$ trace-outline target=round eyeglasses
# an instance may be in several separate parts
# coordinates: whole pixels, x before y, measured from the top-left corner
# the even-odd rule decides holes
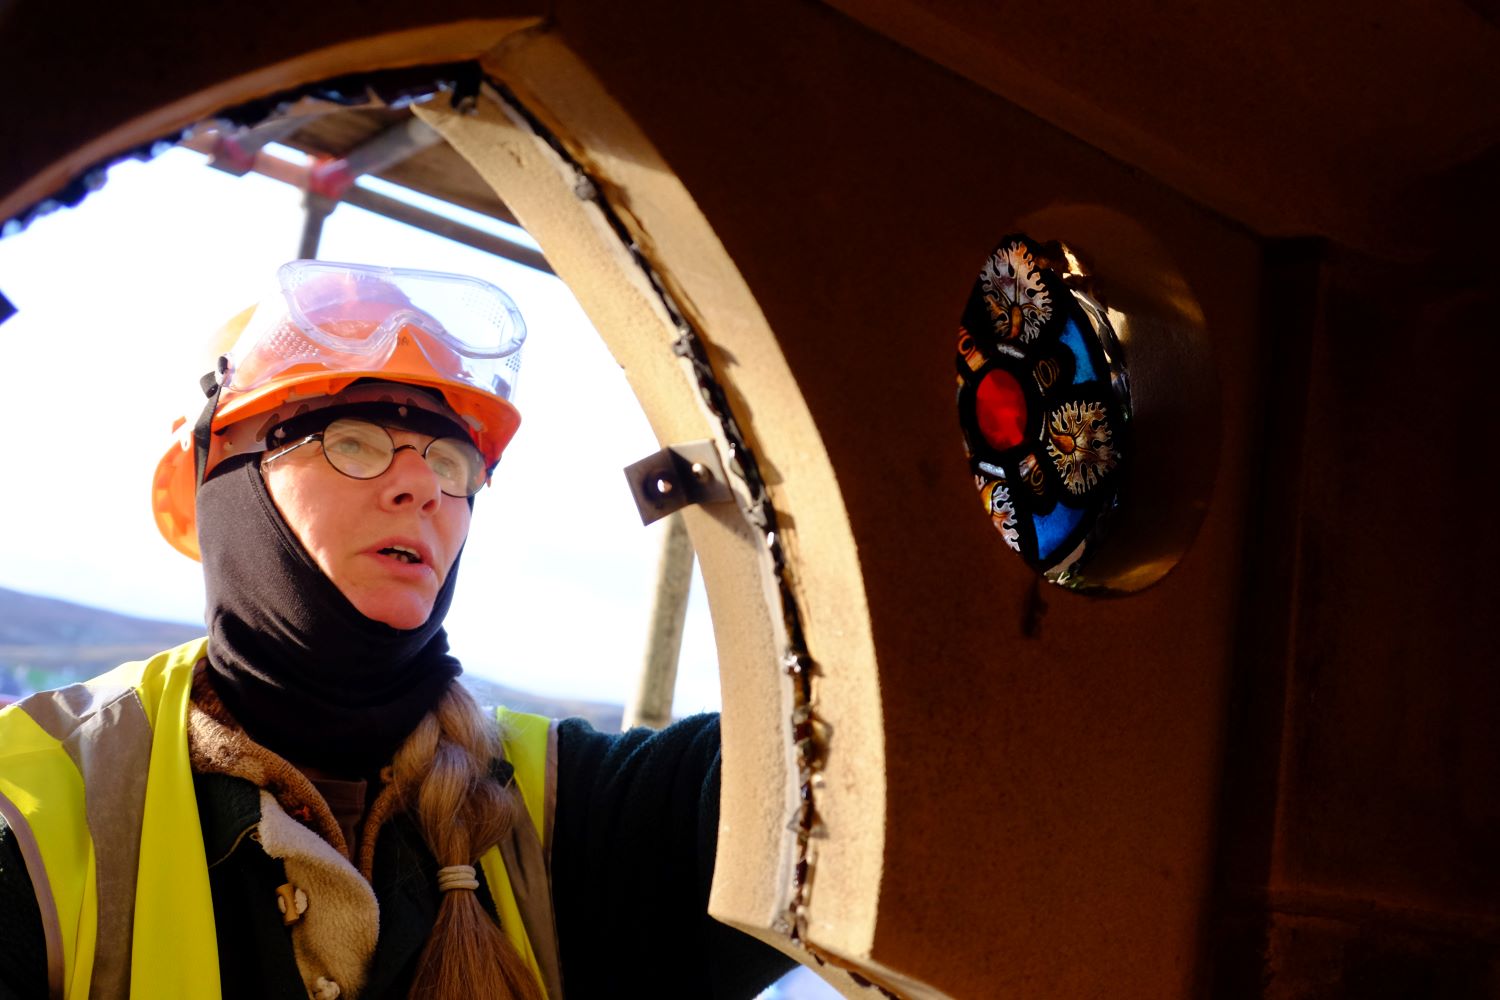
[[[335,470],[351,478],[365,480],[377,478],[389,469],[397,452],[408,448],[418,452],[438,479],[441,491],[446,495],[463,498],[472,497],[487,483],[488,475],[481,452],[470,442],[456,437],[436,437],[420,450],[414,445],[396,445],[385,426],[362,419],[345,417],[332,421],[321,431],[310,434],[279,449],[263,459],[263,463],[274,461],[313,441],[321,441],[323,456]]]

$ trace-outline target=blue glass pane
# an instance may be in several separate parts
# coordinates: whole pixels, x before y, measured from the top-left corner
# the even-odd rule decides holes
[[[1059,339],[1062,344],[1070,349],[1075,359],[1075,384],[1097,379],[1097,375],[1091,361],[1082,335],[1075,320],[1069,317],[1065,331]]]
[[[1085,516],[1085,511],[1071,508],[1059,502],[1052,512],[1046,515],[1035,515],[1033,519],[1036,531],[1039,559],[1048,560]]]

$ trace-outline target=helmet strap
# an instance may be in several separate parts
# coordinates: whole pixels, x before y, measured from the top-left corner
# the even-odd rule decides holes
[[[193,434],[195,457],[195,482],[197,487],[201,487],[204,481],[209,453],[212,427],[229,361],[227,356],[219,356],[214,371],[204,374],[200,379],[200,387],[207,397],[207,401],[194,425]]]

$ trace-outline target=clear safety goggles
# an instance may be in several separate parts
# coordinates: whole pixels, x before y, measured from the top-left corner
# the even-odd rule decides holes
[[[505,291],[480,279],[454,274],[298,259],[278,269],[279,292],[261,303],[231,350],[224,388],[232,393],[248,393],[291,374],[405,372],[428,370],[437,378],[456,381],[509,400],[513,390],[526,330],[520,311]]]
[[[411,444],[397,445],[385,425],[357,417],[341,417],[330,422],[322,429],[299,437],[267,454],[262,464],[278,460],[315,441],[319,443],[324,457],[335,470],[348,477],[360,480],[371,480],[383,475],[393,463],[398,452],[409,449],[417,452],[435,475],[443,494],[460,498],[474,496],[488,481],[483,455],[469,440],[452,436],[435,437],[420,449]]]

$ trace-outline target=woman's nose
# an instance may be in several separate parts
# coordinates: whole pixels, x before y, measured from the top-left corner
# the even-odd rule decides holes
[[[390,467],[382,477],[382,499],[388,506],[399,507],[414,503],[425,511],[435,510],[442,497],[439,479],[418,449],[412,444],[403,444],[394,449]]]

